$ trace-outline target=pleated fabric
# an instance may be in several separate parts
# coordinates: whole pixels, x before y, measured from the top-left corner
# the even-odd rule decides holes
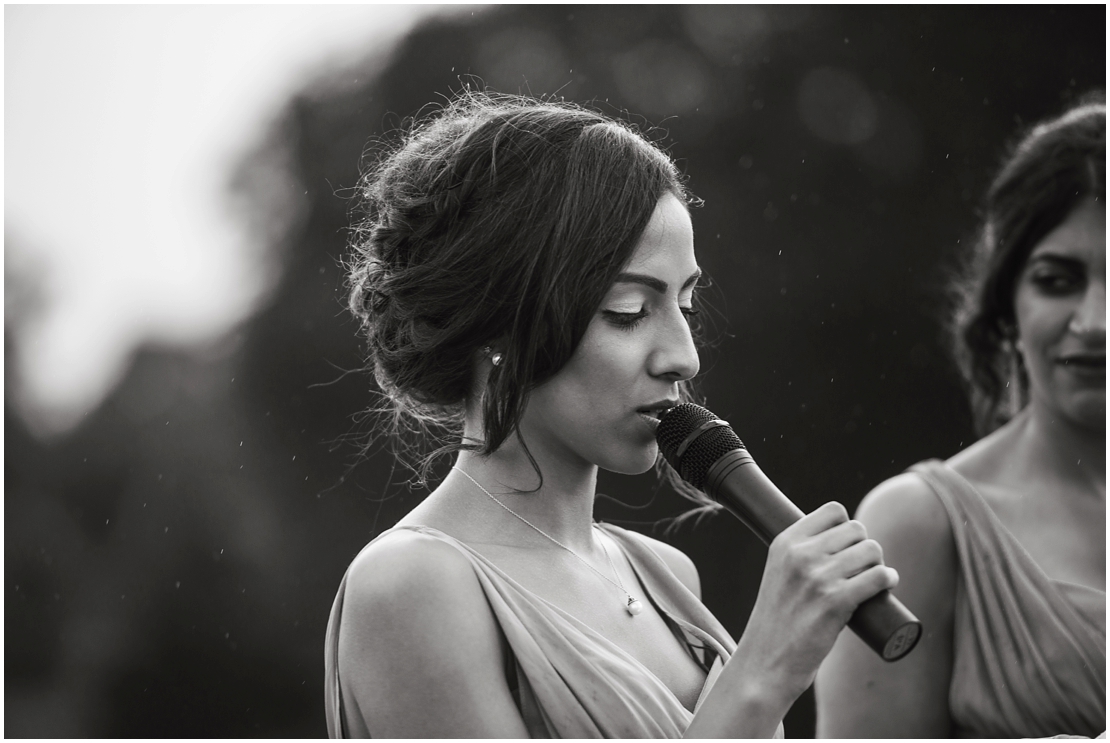
[[[930,460],[911,467],[936,493],[949,515],[960,564],[954,617],[954,665],[949,700],[955,736],[1003,738],[1042,737],[1065,734],[1093,737],[1106,730],[1105,591],[1050,579],[1000,521],[979,492],[961,475],[939,460]]]
[[[514,695],[531,737],[594,738],[680,738],[693,716],[667,686],[632,656],[572,616],[529,591],[466,544],[430,527],[402,526],[448,543],[470,561],[511,649],[516,676]],[[639,535],[612,525],[600,525],[620,545],[651,600],[694,649],[711,665],[698,704],[704,699],[736,643],[704,605],[678,579]],[[338,658],[340,620],[346,584],[345,575],[332,608],[325,644],[325,703],[329,736],[345,737],[346,730]]]

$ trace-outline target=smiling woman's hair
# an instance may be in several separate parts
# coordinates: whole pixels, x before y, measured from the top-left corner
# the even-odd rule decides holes
[[[468,92],[408,127],[393,147],[381,151],[360,182],[362,213],[354,225],[353,256],[349,261],[350,306],[368,343],[369,365],[382,393],[403,462],[419,452],[418,482],[424,482],[434,456],[463,448],[488,455],[516,434],[530,391],[560,371],[570,358],[618,274],[630,258],[660,198],[669,193],[690,204],[681,176],[667,154],[629,125],[575,105],[520,97]],[[465,405],[475,391],[474,364],[485,346],[501,354],[500,364],[492,366],[481,401],[484,427],[481,440],[460,442]],[[412,442],[430,442],[434,445],[413,451]]]
[[[1101,93],[1091,94],[1061,115],[1030,127],[1012,146],[986,195],[981,226],[976,242],[953,286],[955,302],[949,328],[954,354],[969,391],[976,428],[982,436],[1001,426],[1027,403],[1029,379],[1014,345],[1017,335],[1014,301],[1017,282],[1033,248],[1078,206],[1090,198],[1105,199],[1105,99]]]

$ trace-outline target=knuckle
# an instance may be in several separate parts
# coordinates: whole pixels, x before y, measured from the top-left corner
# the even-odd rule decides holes
[[[790,550],[784,557],[784,562],[791,571],[803,578],[807,578],[811,567],[805,555],[796,550]]]
[[[816,589],[817,593],[827,602],[835,606],[839,604],[842,592],[840,588],[839,582],[829,580],[819,581]]]
[[[837,519],[839,523],[841,523],[849,520],[849,515],[847,509],[840,503],[836,501],[831,501],[825,505],[825,508],[829,510]]]
[[[829,611],[834,613],[838,613],[850,608],[851,603],[851,599],[842,582],[827,581],[821,584],[815,591],[822,605]]]
[[[883,553],[881,545],[876,540],[867,539],[860,543],[864,549],[866,558],[870,564],[882,564]]]
[[[823,567],[815,562],[810,562],[803,567],[802,571],[808,583],[815,586],[821,586],[828,582],[824,580],[825,572],[820,568]]]
[[[867,531],[866,527],[862,522],[853,519],[847,522],[851,530],[853,535],[857,537],[860,541],[867,539]]]

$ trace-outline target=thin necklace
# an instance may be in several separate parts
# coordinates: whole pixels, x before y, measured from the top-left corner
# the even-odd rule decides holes
[[[626,610],[632,617],[641,613],[643,609],[642,603],[628,592],[623,585],[604,541],[601,542],[601,546],[606,556],[615,577],[615,581],[599,571],[569,547],[548,534],[503,503],[466,472],[457,467],[451,467],[466,477],[492,500],[509,513],[547,539],[573,556],[595,574],[616,587],[627,597]],[[593,528],[599,528],[595,523]]]

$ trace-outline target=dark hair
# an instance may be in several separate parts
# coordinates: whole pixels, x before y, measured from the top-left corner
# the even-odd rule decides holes
[[[1017,335],[1014,301],[1017,281],[1033,248],[1080,204],[1090,198],[1105,198],[1105,102],[1103,94],[1093,94],[1061,115],[1030,127],[1010,149],[986,196],[981,227],[972,250],[952,286],[955,301],[949,329],[955,358],[969,390],[974,420],[980,436],[999,428],[1027,403],[1029,380],[1014,345]]]
[[[690,203],[677,169],[665,152],[627,125],[569,103],[469,92],[413,125],[399,145],[379,159],[360,181],[365,214],[354,226],[350,305],[369,344],[369,365],[386,400],[402,458],[415,452],[406,435],[441,444],[413,468],[422,483],[435,456],[464,448],[487,455],[516,433],[531,390],[556,374],[571,357],[619,271],[627,263],[659,200],[669,192]],[[489,345],[503,354],[502,361],[491,369],[483,402],[484,440],[459,442],[465,404],[473,388],[473,368],[479,350]]]

